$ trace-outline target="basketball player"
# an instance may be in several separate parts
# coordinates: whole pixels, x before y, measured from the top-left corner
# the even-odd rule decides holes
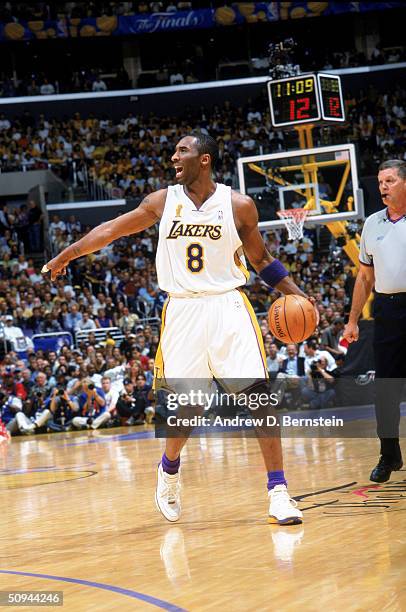
[[[97,227],[80,240],[66,248],[43,268],[50,271],[52,281],[60,274],[65,274],[67,265],[74,259],[99,250],[118,238],[142,231],[160,221],[159,238],[156,260],[159,287],[170,295],[163,310],[161,340],[156,359],[155,376],[159,379],[249,379],[255,381],[246,394],[268,392],[266,362],[261,332],[249,301],[239,289],[246,283],[248,273],[244,265],[244,252],[253,267],[267,284],[286,294],[303,294],[291,279],[283,265],[268,253],[258,229],[257,209],[252,199],[213,181],[212,174],[218,155],[217,142],[209,136],[198,132],[180,139],[172,157],[177,184],[148,195],[135,210]],[[288,495],[284,471],[280,436],[258,436],[268,476],[269,522],[280,524],[302,523],[302,513]],[[158,467],[156,502],[159,509],[168,521],[178,521],[181,512],[180,491],[180,452],[187,440],[185,436],[167,439],[165,452]]]

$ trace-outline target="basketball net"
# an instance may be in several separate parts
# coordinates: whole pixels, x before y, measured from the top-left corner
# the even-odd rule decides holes
[[[303,231],[304,223],[309,213],[309,210],[301,208],[294,209],[276,211],[278,215],[284,223],[285,227],[288,232],[288,240],[299,240],[303,238]]]

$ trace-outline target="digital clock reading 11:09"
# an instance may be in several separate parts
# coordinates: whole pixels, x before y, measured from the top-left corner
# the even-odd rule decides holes
[[[317,92],[317,81],[315,75],[305,75],[268,82],[268,87],[272,120],[272,124],[276,127],[280,126],[296,124],[319,120],[321,118],[319,100]]]

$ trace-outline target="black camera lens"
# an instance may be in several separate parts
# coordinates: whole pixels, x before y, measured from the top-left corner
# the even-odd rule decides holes
[[[92,383],[91,382],[88,386],[89,391],[90,390],[94,390],[95,389],[95,385]]]
[[[58,397],[59,396],[63,396],[65,392],[64,388],[59,388],[57,392]]]

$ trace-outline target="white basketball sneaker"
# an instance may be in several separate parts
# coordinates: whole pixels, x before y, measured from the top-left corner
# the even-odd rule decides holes
[[[272,524],[286,525],[295,524],[301,524],[303,521],[303,514],[297,507],[296,501],[290,498],[286,485],[280,484],[282,485],[277,485],[269,491],[268,496],[270,501],[268,522]]]
[[[181,486],[180,479],[180,472],[172,475],[163,471],[161,463],[159,465],[157,471],[157,483],[155,495],[155,501],[158,509],[168,521],[175,522],[180,518],[181,512],[180,490]]]

